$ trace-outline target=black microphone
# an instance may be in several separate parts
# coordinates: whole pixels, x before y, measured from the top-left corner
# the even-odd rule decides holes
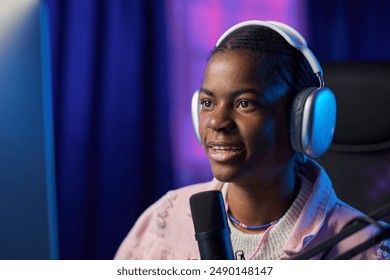
[[[230,229],[228,225],[222,193],[217,190],[215,190],[196,193],[190,197],[190,205],[195,232],[195,238],[197,241],[200,254],[202,260],[234,260],[234,256],[230,236]]]

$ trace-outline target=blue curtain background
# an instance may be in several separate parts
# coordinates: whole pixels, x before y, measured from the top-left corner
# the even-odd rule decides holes
[[[175,9],[175,1],[145,0],[141,1],[115,0],[111,1],[97,0],[45,0],[49,8],[52,55],[57,187],[60,259],[112,259],[119,245],[137,218],[145,208],[170,189],[180,186],[174,178],[172,152],[174,152],[170,131],[172,95],[170,81],[175,81],[171,69],[168,29],[176,30],[168,24],[173,21],[167,15],[167,5],[172,7],[171,13],[181,13]],[[305,1],[285,1],[291,4],[299,2],[303,12],[295,17],[306,17],[310,45],[319,60],[343,60],[390,59],[390,28],[390,3],[386,1],[343,0]],[[218,16],[218,7],[227,7],[221,1],[202,1],[212,3],[213,11]],[[176,42],[182,38],[177,35]],[[257,2],[256,7],[263,9]],[[188,1],[193,4],[200,1]],[[236,9],[229,12],[234,15]],[[180,92],[175,94],[192,94]]]
[[[307,1],[307,19],[310,36],[309,40],[311,48],[320,61],[338,61],[375,60],[390,60],[390,1],[382,0],[375,0],[371,1],[361,0],[330,0],[328,1]]]
[[[165,11],[163,1],[156,0],[136,1],[100,1],[93,0],[73,1],[47,0],[51,23],[56,160],[60,259],[111,259],[120,243],[135,220],[145,208],[170,188],[172,184],[171,155],[168,129],[170,96],[169,91],[166,48]]]

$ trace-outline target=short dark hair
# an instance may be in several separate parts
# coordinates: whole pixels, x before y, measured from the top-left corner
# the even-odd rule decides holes
[[[286,82],[290,90],[289,92],[295,94],[304,88],[313,87],[319,87],[319,82],[308,62],[301,52],[292,46],[277,32],[265,26],[249,25],[238,29],[229,34],[221,43],[212,50],[210,57],[217,53],[229,50],[244,50],[248,51],[248,55],[255,60],[261,60],[266,59],[274,66],[275,72],[275,78],[280,78]]]

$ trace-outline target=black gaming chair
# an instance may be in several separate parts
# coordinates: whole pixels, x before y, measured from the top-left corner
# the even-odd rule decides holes
[[[338,196],[342,199],[363,212],[367,213],[390,201],[390,61],[385,62],[359,62],[327,63],[323,64],[326,86],[332,89],[336,96],[338,114],[334,140],[329,151],[317,160],[327,171],[331,178]]]

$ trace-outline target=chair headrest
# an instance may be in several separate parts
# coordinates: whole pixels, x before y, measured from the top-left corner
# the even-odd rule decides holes
[[[359,152],[376,151],[390,147],[390,61],[384,62],[344,62],[322,63],[326,86],[334,91],[337,101],[337,111],[338,113],[334,138],[330,150],[345,152]]]

